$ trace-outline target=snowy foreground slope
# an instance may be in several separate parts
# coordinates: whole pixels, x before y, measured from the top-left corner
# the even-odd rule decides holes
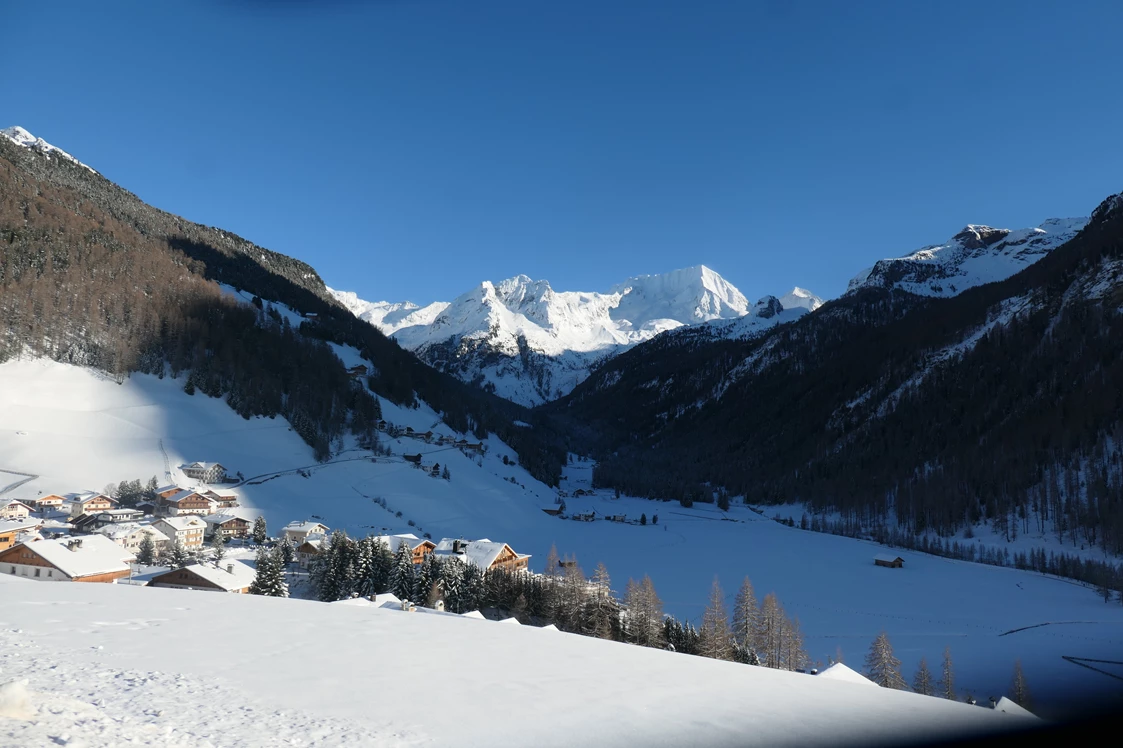
[[[440,302],[421,307],[411,303],[366,302],[352,292],[329,290],[345,307],[433,365],[470,382],[493,388],[497,394],[529,406],[562,396],[586,378],[596,363],[668,330],[720,320],[739,320],[739,330],[763,329],[782,321],[775,316],[781,305],[792,319],[822,304],[821,300],[799,287],[779,300],[769,295],[753,306],[739,290],[710,268],[701,266],[632,278],[604,292],[555,292],[547,281],[521,275],[496,283],[486,281],[449,303]]]
[[[0,683],[28,680],[11,688],[0,721],[0,745],[103,745],[127,743],[200,746],[319,745],[597,746],[858,745],[1038,726],[1038,720],[928,697],[812,676],[745,666],[533,628],[498,624],[489,621],[292,600],[113,585],[50,584],[0,577]]]
[[[44,493],[102,489],[108,482],[164,476],[166,452],[172,481],[184,481],[176,466],[194,460],[218,461],[254,480],[236,489],[245,503],[262,511],[274,532],[288,521],[316,516],[354,536],[383,531],[501,540],[531,557],[531,568],[541,570],[552,543],[562,555],[573,554],[588,575],[599,561],[606,565],[619,592],[629,579],[650,575],[668,613],[698,622],[716,574],[730,602],[745,575],[753,581],[759,599],[773,590],[789,613],[800,619],[812,660],[824,662],[841,648],[847,663],[859,669],[874,637],[884,628],[909,679],[922,656],[934,667],[946,646],[952,649],[960,695],[970,690],[980,701],[1009,694],[1013,662],[1020,658],[1040,717],[1057,718],[1095,698],[1123,698],[1122,682],[1062,659],[1068,657],[1115,660],[1123,649],[1123,605],[1106,604],[1085,586],[1015,569],[979,565],[903,551],[904,569],[880,569],[871,560],[884,548],[868,542],[788,528],[735,504],[727,515],[708,504],[685,510],[676,503],[612,497],[611,491],[574,499],[576,489],[589,489],[592,463],[577,461],[565,471],[568,511],[648,516],[648,525],[561,520],[540,511],[554,506],[555,491],[533,480],[521,467],[502,463],[516,455],[500,441],[487,439],[488,453],[479,458],[410,438],[387,440],[393,454],[372,464],[366,451],[346,451],[322,466],[283,419],[242,419],[220,400],[182,393],[183,382],[138,374],[119,383],[88,370],[47,361],[27,360],[0,364],[0,469],[38,476],[5,493],[4,487],[26,477],[0,473],[0,497],[33,498]],[[452,433],[428,407],[405,411],[383,400],[384,418],[403,427]],[[405,463],[402,454],[416,454],[450,468],[451,481],[433,478]]]

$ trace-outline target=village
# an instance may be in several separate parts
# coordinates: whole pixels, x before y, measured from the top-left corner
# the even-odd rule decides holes
[[[219,463],[195,462],[180,466],[181,472],[201,485],[150,486],[146,492],[152,497],[123,506],[124,501],[101,492],[87,491],[46,495],[34,500],[0,499],[0,573],[34,580],[118,584],[248,594],[258,574],[253,556],[267,548],[286,551],[290,559],[284,566],[288,580],[308,593],[307,572],[327,546],[333,530],[315,518],[292,520],[274,537],[268,536],[261,512],[241,507],[237,491],[210,485],[226,483],[226,468]],[[420,569],[428,557],[473,565],[480,573],[498,569],[529,574],[529,554],[518,553],[506,543],[483,539],[444,538],[438,541],[407,533],[372,537],[391,554],[408,550],[412,563]],[[361,599],[359,603],[416,612],[418,606],[387,592]],[[419,608],[426,612],[444,612],[439,603],[431,608]],[[484,617],[476,611],[469,617]]]

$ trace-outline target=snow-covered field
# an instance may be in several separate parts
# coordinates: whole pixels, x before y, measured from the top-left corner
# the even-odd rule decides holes
[[[322,745],[594,746],[865,745],[908,737],[939,738],[975,731],[1021,729],[1038,721],[979,707],[832,679],[746,666],[538,629],[479,620],[295,600],[98,584],[46,584],[0,576],[0,685],[0,746],[141,744],[211,746]]]
[[[569,512],[659,516],[659,525],[569,521],[548,516],[540,509],[553,506],[555,492],[501,459],[515,454],[492,437],[482,459],[406,437],[389,443],[396,456],[371,463],[367,452],[344,452],[336,463],[317,466],[309,449],[282,419],[242,419],[219,400],[183,394],[181,382],[138,374],[120,384],[83,369],[42,361],[13,361],[0,365],[0,468],[39,476],[4,495],[28,499],[44,493],[100,488],[111,481],[164,476],[166,454],[173,480],[183,480],[174,467],[190,460],[216,460],[257,480],[239,489],[246,503],[263,511],[273,531],[291,520],[314,517],[356,535],[384,531],[501,540],[532,556],[531,568],[541,569],[551,543],[563,554],[574,554],[587,573],[604,561],[620,591],[628,579],[650,575],[669,613],[698,620],[715,574],[731,601],[743,576],[751,577],[759,597],[773,590],[789,613],[800,618],[812,659],[824,662],[841,647],[846,663],[859,668],[874,636],[886,630],[909,678],[921,656],[934,668],[946,646],[951,646],[960,693],[970,690],[981,702],[1008,693],[1014,662],[1020,657],[1039,713],[1046,717],[1101,697],[1123,697],[1122,682],[1069,662],[1061,657],[1123,660],[1123,605],[1105,603],[1084,586],[1031,573],[903,552],[904,569],[874,567],[873,555],[882,549],[870,543],[784,527],[741,506],[724,515],[711,505],[685,510],[677,504],[599,495],[565,499]],[[450,433],[430,409],[405,410],[383,402],[385,419],[405,427]],[[451,481],[431,477],[401,460],[401,453],[417,453],[450,469]],[[577,462],[566,471],[565,491],[589,486],[591,463]],[[387,509],[373,501],[384,497]],[[308,467],[308,478],[295,470]]]

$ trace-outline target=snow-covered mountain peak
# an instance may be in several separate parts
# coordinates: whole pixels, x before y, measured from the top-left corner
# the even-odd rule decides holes
[[[330,291],[344,306],[429,362],[466,380],[494,388],[499,395],[531,406],[563,395],[579,383],[599,361],[669,330],[704,323],[745,319],[748,334],[815,309],[822,301],[799,287],[784,297],[754,307],[737,288],[707,266],[700,265],[659,274],[635,276],[605,292],[555,291],[548,282],[521,274],[499,281],[483,281],[451,302],[421,308],[409,303],[365,302],[350,292]]]
[[[1003,280],[1015,274],[1073,238],[1090,220],[1086,217],[1074,218],[1051,218],[1036,227],[1010,230],[971,223],[943,244],[927,246],[902,257],[882,260],[850,280],[847,294],[869,287],[894,288],[925,296],[953,296],[971,287]]]
[[[790,292],[779,298],[782,308],[788,310],[798,308],[802,308],[809,311],[813,311],[823,305],[824,300],[808,290],[798,287],[794,287]]]
[[[670,319],[685,324],[697,324],[711,320],[735,318],[749,313],[750,303],[741,292],[717,273],[704,265],[700,265],[655,275],[637,276],[613,287],[610,292],[621,295],[621,301],[613,315],[613,319]]]
[[[68,153],[37,137],[21,126],[15,126],[7,128],[0,129],[0,135],[17,145],[40,153],[49,159],[53,156],[57,156],[87,169],[94,173],[98,173],[87,165],[82,163]]]

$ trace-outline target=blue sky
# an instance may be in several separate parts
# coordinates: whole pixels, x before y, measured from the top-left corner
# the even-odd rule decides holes
[[[329,285],[375,300],[447,301],[480,281],[524,273],[563,290],[603,290],[629,276],[706,263],[754,298],[800,285],[828,297],[844,292],[847,280],[872,261],[944,240],[968,222],[1022,228],[1053,216],[1087,215],[1104,196],[1123,189],[1123,100],[1118,97],[1123,4],[1112,2],[807,2],[384,0],[380,2],[200,2],[188,3],[52,3],[50,13],[12,17],[0,49],[0,126],[19,124],[71,153],[154,205],[313,263]]]

